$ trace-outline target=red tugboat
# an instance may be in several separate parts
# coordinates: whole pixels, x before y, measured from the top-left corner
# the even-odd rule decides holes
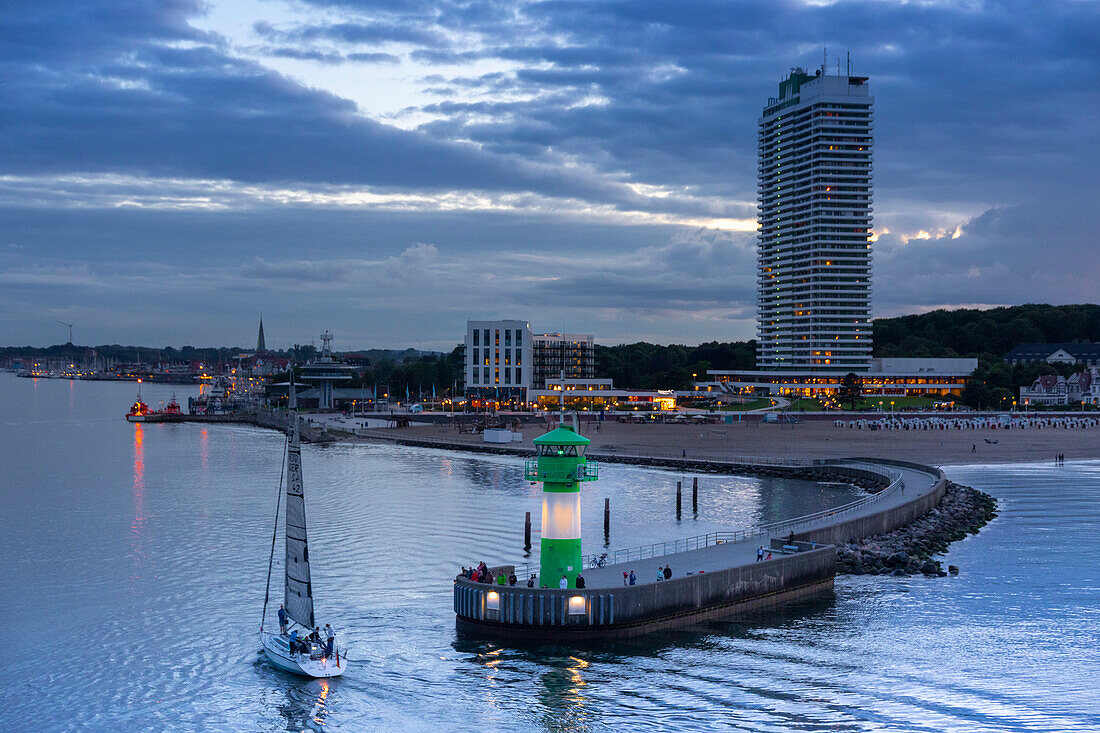
[[[139,391],[136,399],[125,418],[130,422],[157,422],[170,420],[172,416],[182,415],[180,407],[174,395],[162,411],[154,411],[150,410],[147,404],[142,401],[139,386]]]

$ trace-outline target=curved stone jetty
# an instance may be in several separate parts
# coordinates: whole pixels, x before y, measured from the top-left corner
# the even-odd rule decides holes
[[[816,461],[817,475],[827,477],[888,480],[887,487],[859,502],[742,533],[716,533],[698,539],[696,548],[667,554],[628,556],[624,561],[584,571],[585,588],[573,589],[488,585],[457,577],[454,583],[454,607],[458,630],[507,639],[550,639],[625,638],[782,603],[831,589],[837,566],[837,546],[893,531],[924,515],[942,499],[947,482],[939,469],[911,463],[873,459]],[[660,581],[656,579],[657,566],[673,568],[673,578]],[[772,560],[757,561],[757,551],[762,544],[772,553]],[[635,571],[637,585],[623,586],[623,572]]]

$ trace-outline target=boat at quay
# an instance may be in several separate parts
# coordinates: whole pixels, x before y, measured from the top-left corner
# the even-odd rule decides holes
[[[180,406],[176,399],[174,394],[163,410],[150,410],[149,406],[143,401],[139,388],[137,397],[126,416],[127,421],[136,423],[155,422],[165,422],[182,415]]]

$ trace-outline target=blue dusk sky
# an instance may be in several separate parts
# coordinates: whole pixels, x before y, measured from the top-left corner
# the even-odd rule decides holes
[[[600,342],[741,340],[754,335],[756,123],[760,111],[791,66],[818,67],[825,47],[830,71],[850,52],[853,73],[869,76],[876,102],[874,304],[877,317],[948,307],[1095,301],[1100,281],[1100,249],[1096,243],[1100,155],[1100,6],[1094,2],[784,2],[546,0],[538,2],[422,0],[8,0],[0,12],[0,344],[45,345],[68,339],[57,320],[74,321],[77,343],[247,345],[262,311],[269,347],[308,342],[329,327],[339,349],[416,346],[448,349],[463,336],[465,318],[524,318],[537,329],[593,332]]]

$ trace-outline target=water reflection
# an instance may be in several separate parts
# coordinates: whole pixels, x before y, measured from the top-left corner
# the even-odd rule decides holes
[[[286,700],[278,705],[278,709],[285,722],[285,731],[322,731],[327,714],[326,705],[331,687],[331,682],[326,679],[316,679],[302,684],[292,685],[286,689]],[[286,678],[291,676],[280,672],[280,677]]]
[[[589,718],[584,690],[587,684],[584,673],[589,665],[588,660],[579,656],[569,655],[550,661],[550,668],[540,676],[541,689],[539,693],[539,699],[544,709],[541,723],[548,730],[558,730],[581,731],[589,729]]]
[[[132,490],[133,510],[133,518],[130,526],[131,534],[131,549],[134,560],[134,567],[130,579],[131,585],[140,578],[140,572],[144,563],[145,555],[143,543],[143,537],[146,524],[145,495],[145,469],[144,426],[140,423],[135,423],[133,435],[133,486]]]

